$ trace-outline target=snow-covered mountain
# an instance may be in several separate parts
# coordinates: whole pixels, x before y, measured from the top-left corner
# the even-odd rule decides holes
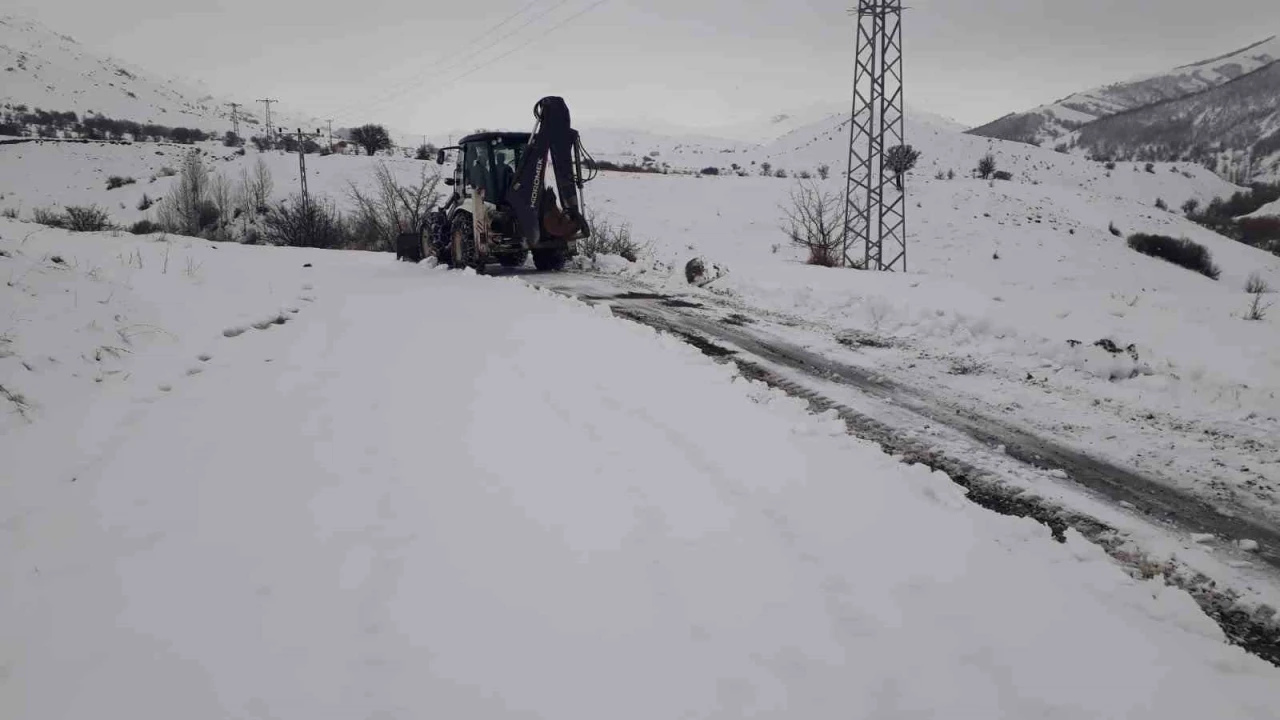
[[[1013,113],[970,131],[976,135],[1034,144],[1053,144],[1084,125],[1099,119],[1204,92],[1265,68],[1280,59],[1280,38],[1274,36],[1224,55],[1172,69],[1166,72],[1143,76],[1074,94],[1052,103],[1022,113]]]
[[[217,132],[231,129],[229,102],[239,102],[241,122],[251,128],[262,125],[262,106],[247,98],[219,98],[190,83],[160,78],[145,69],[99,54],[70,37],[29,19],[8,15],[0,18],[0,104],[20,105],[52,111],[73,111],[81,115],[89,111],[112,118],[177,127],[188,127]],[[316,126],[317,120],[273,108],[273,117],[286,125]],[[242,128],[243,135],[252,133]]]
[[[1280,178],[1280,61],[1256,71],[1200,93],[1100,119],[1083,127],[1069,137],[1070,144],[1087,149],[1091,154],[1121,159],[1194,161],[1211,167],[1224,176],[1242,184],[1252,180]]]

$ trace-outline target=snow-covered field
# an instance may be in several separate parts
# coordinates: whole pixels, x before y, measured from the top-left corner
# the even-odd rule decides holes
[[[1280,400],[1280,336],[1274,311],[1263,321],[1248,321],[1246,283],[1253,273],[1280,288],[1280,258],[1219,236],[1153,205],[1158,197],[1174,208],[1190,198],[1204,202],[1236,189],[1201,168],[1157,165],[1153,174],[1134,164],[1120,164],[1113,172],[1083,159],[997,141],[922,132],[923,160],[911,184],[909,274],[876,274],[808,267],[800,262],[804,252],[790,247],[779,222],[795,181],[755,177],[701,178],[606,174],[587,190],[588,201],[602,214],[627,223],[672,270],[630,269],[624,274],[665,289],[685,289],[680,272],[686,259],[699,255],[730,270],[706,291],[747,307],[768,309],[823,331],[827,346],[841,352],[835,340],[853,333],[877,334],[901,350],[862,358],[905,381],[950,388],[1114,459],[1142,468],[1229,506],[1280,518]],[[1141,231],[1188,237],[1206,246],[1223,272],[1218,282],[1132,250],[1110,228],[1124,235]],[[988,150],[1015,176],[1012,182],[987,182],[966,177],[966,171]],[[1112,354],[1094,345],[1102,339],[1137,352]],[[958,171],[955,180],[936,180],[934,166]],[[833,178],[819,187],[842,195],[843,183]]]
[[[0,494],[0,716],[17,718],[317,716],[736,717],[1275,717],[1280,688],[1276,669],[1224,643],[1220,632],[1181,591],[1133,580],[1077,535],[1058,545],[1041,526],[977,509],[945,477],[899,463],[845,434],[843,426],[736,374],[670,338],[521,283],[393,263],[388,256],[216,245],[200,240],[75,235],[0,219],[1,381],[9,395],[0,445],[6,468]]]
[[[234,188],[245,171],[252,173],[259,158],[266,164],[273,180],[272,200],[280,200],[299,192],[300,165],[297,154],[280,151],[258,152],[249,146],[243,155],[214,141],[189,145],[150,143],[133,144],[34,142],[0,147],[0,210],[14,210],[27,219],[35,208],[74,205],[97,205],[109,211],[113,222],[126,225],[145,218],[155,219],[157,210],[138,210],[144,194],[154,201],[165,196],[178,178],[166,174],[167,170],[180,171],[184,158],[191,152],[199,153],[204,167],[225,177]],[[309,155],[306,160],[310,194],[332,200],[339,211],[350,210],[349,182],[365,187],[372,182],[375,163],[386,163],[395,176],[408,183],[416,180],[426,165],[433,172],[437,165],[399,157],[334,154],[330,156]],[[135,183],[107,191],[107,179],[112,176],[134,179]]]

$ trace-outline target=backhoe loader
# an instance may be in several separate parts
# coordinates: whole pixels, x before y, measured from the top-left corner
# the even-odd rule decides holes
[[[568,108],[560,97],[543,97],[533,110],[537,122],[533,132],[481,132],[464,137],[457,145],[438,150],[437,164],[444,165],[450,152],[457,158],[451,175],[444,182],[454,190],[446,203],[428,217],[421,234],[421,251],[454,268],[472,267],[479,271],[494,261],[506,267],[522,267],[530,253],[538,270],[560,270],[577,251],[578,241],[589,237],[591,231],[582,213],[581,190],[595,175],[582,172],[584,151],[577,131],[572,128]],[[554,170],[555,190],[546,185],[548,160]]]

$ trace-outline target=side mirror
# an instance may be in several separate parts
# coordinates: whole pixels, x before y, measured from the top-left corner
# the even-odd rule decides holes
[[[438,151],[436,161],[438,165],[444,165],[446,158],[445,151],[442,149]]]
[[[444,179],[444,184],[447,186],[454,186],[456,183],[455,178],[449,177]]]

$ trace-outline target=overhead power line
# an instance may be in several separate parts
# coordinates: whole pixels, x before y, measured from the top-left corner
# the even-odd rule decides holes
[[[433,92],[439,92],[468,77],[507,58],[534,43],[543,40],[552,33],[584,15],[613,0],[596,0],[589,5],[545,29],[540,31],[536,36],[498,56],[471,68],[462,73],[428,89]],[[375,102],[363,107],[375,107],[392,98],[387,97]],[[564,4],[568,0],[562,0],[554,8]]]
[[[531,0],[499,22],[466,41],[456,50],[444,53],[429,61],[426,65],[433,66],[447,60],[456,53],[463,52],[468,48],[485,39],[523,14],[542,0]],[[391,91],[374,102],[381,102],[420,81],[420,76],[413,76],[393,85]],[[490,44],[444,66],[443,70],[455,67],[478,53],[495,45],[510,36],[509,32]],[[341,115],[352,109],[371,105],[364,101],[357,103],[348,103],[327,114]],[[568,0],[562,0],[550,9],[553,10]],[[516,28],[516,32],[528,26],[528,22]],[[545,15],[547,11],[534,17],[530,22]]]

